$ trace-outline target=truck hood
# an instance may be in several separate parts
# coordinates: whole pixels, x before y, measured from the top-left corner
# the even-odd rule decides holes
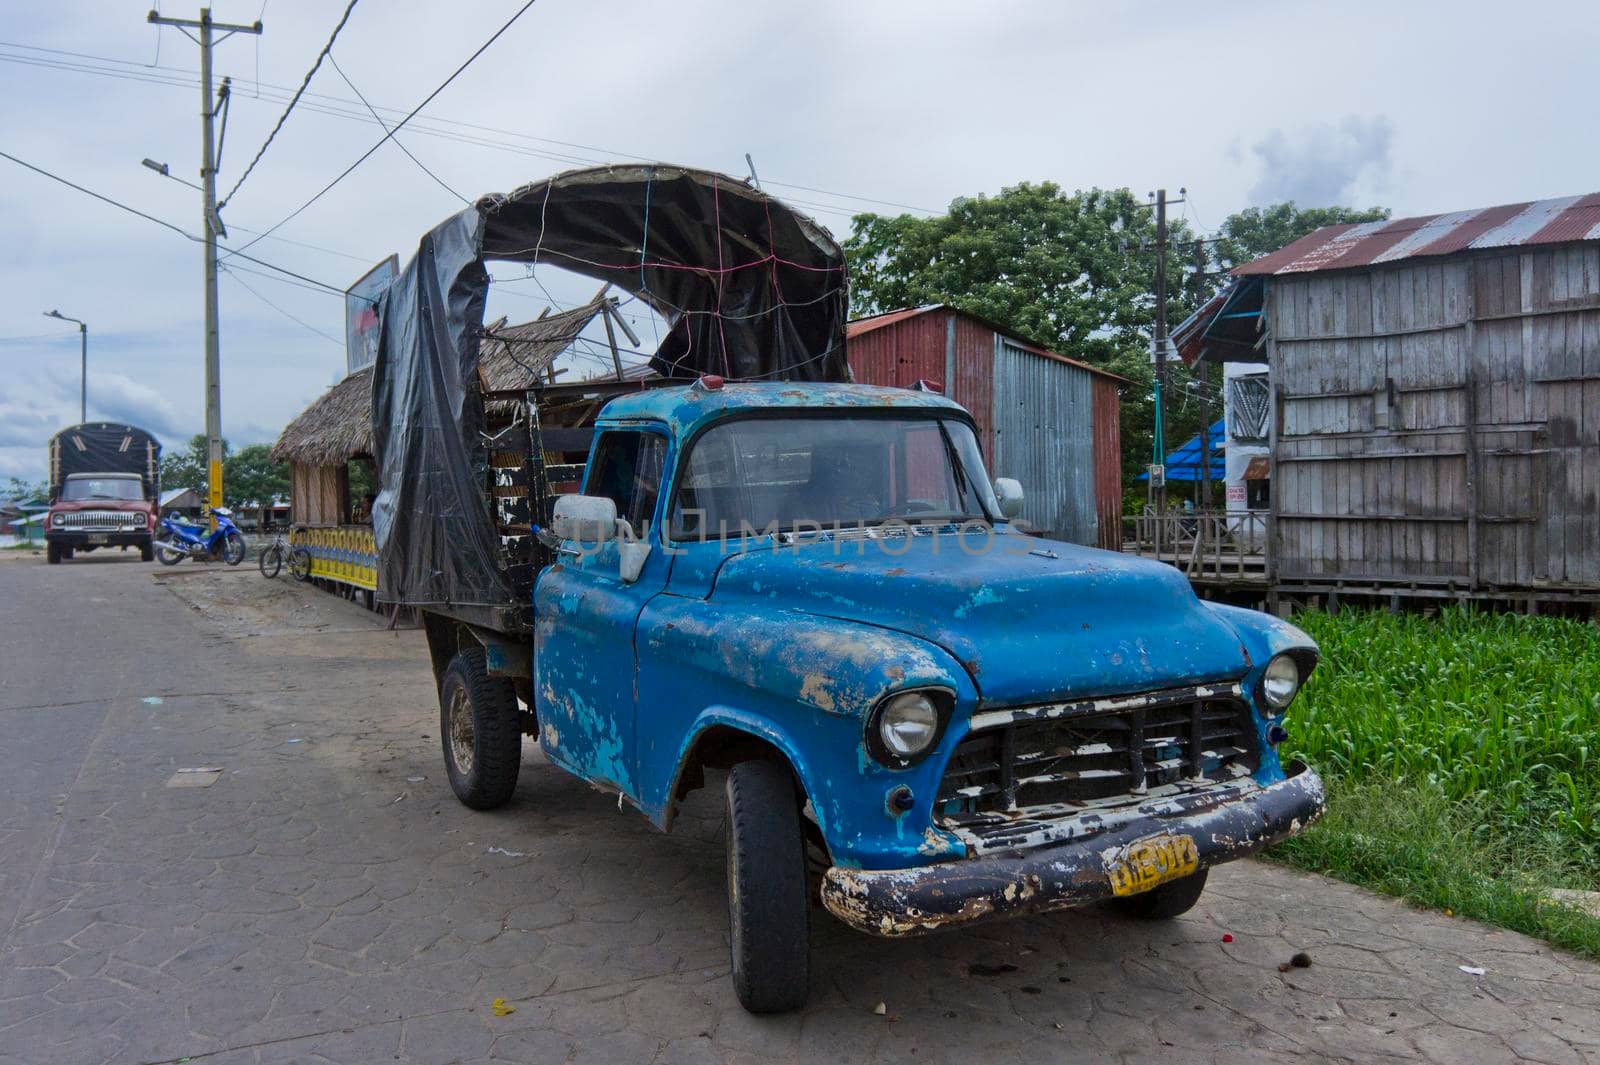
[[[1007,706],[1131,692],[1236,678],[1249,668],[1250,658],[1234,629],[1195,597],[1187,581],[1173,567],[1124,555],[1000,531],[987,551],[977,551],[983,541],[969,535],[967,552],[955,533],[928,533],[882,541],[823,540],[737,554],[721,565],[711,595],[717,602],[744,597],[819,616],[835,617],[911,634],[944,648],[968,671],[984,706]]]
[[[136,511],[147,512],[152,510],[152,503],[144,500],[91,500],[69,501],[62,500],[51,504],[50,512],[105,511]]]

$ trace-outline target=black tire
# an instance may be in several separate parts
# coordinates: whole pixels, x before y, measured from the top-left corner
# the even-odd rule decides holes
[[[795,784],[788,767],[777,761],[755,760],[738,763],[729,772],[726,784],[728,818],[727,871],[733,982],[740,1004],[752,1014],[781,1013],[801,1008],[807,997],[809,977],[809,908],[805,851]]]
[[[471,809],[488,810],[503,806],[514,794],[520,768],[522,730],[516,698],[510,681],[488,676],[485,653],[477,647],[458,651],[445,670],[439,689],[441,743],[449,782],[458,799]]]
[[[302,582],[309,580],[312,570],[312,557],[310,551],[304,547],[294,547],[289,554],[288,563],[291,576],[296,580]]]
[[[248,547],[247,542],[241,534],[231,532],[226,535],[222,549],[222,559],[228,566],[236,566],[240,564],[246,555]]]
[[[157,561],[164,566],[174,566],[181,562],[187,553],[178,547],[171,545],[168,539],[157,540],[153,548]],[[164,545],[167,550],[161,550]]]
[[[54,542],[47,542],[47,563],[53,565],[59,564],[62,560],[61,545]]]
[[[1162,920],[1175,918],[1186,913],[1197,904],[1206,885],[1208,869],[1202,870],[1136,895],[1109,900],[1114,911],[1128,917],[1149,920]]]
[[[273,542],[260,552],[258,559],[258,566],[263,576],[269,579],[275,578],[281,571],[284,559],[281,546]]]
[[[154,560],[154,553],[153,544],[148,541],[140,545],[141,559],[144,562],[150,562]]]

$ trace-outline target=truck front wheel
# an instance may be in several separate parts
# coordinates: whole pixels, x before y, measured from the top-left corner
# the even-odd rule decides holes
[[[477,810],[490,810],[505,804],[514,792],[520,768],[521,750],[521,726],[514,689],[509,681],[488,676],[485,653],[477,647],[459,651],[449,663],[440,681],[440,732],[447,773],[452,788],[462,804]]]
[[[1113,910],[1125,916],[1141,919],[1158,920],[1175,918],[1187,912],[1197,904],[1205,887],[1208,870],[1201,870],[1143,893],[1111,900]]]
[[[728,842],[727,869],[733,982],[741,1005],[751,1013],[777,1013],[798,1009],[806,1001],[808,984],[809,916],[805,852],[795,783],[787,767],[776,760],[750,760],[735,765],[727,776]]]
[[[61,544],[54,542],[47,542],[47,563],[52,565],[59,564],[62,559],[62,555]]]
[[[154,560],[154,551],[152,543],[147,541],[140,545],[141,559],[144,562],[150,562]]]

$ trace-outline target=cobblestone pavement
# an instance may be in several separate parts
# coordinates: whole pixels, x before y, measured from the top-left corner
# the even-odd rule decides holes
[[[1286,1061],[1579,1062],[1600,1056],[1600,968],[1520,936],[1414,910],[1344,885],[1250,861],[1220,869],[1197,911],[1164,927],[1132,923],[1089,909],[894,943],[860,937],[817,913],[811,1005],[802,1015],[761,1019],[742,1013],[730,989],[717,803],[700,800],[682,835],[664,836],[528,751],[515,803],[489,815],[456,804],[441,772],[432,688],[420,633],[394,633],[349,603],[287,583],[188,563],[170,571],[103,554],[52,568],[30,559],[0,562],[0,601],[8,605],[0,652],[0,1063],[547,1062],[1024,1061]],[[179,768],[221,768],[210,787],[167,787]],[[1295,951],[1310,952],[1312,967],[1278,970]]]

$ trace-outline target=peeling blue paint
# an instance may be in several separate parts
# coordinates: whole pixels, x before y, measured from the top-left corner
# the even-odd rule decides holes
[[[1250,703],[1265,664],[1279,650],[1314,646],[1302,632],[1265,615],[1202,604],[1173,567],[1020,534],[1004,524],[978,537],[956,526],[924,526],[884,544],[825,533],[798,545],[767,537],[699,544],[665,544],[658,511],[647,535],[653,549],[636,583],[621,582],[614,543],[546,569],[535,586],[534,700],[542,744],[551,758],[580,776],[617,790],[663,828],[669,825],[681,774],[700,744],[737,731],[771,745],[791,764],[836,867],[867,870],[901,869],[966,857],[968,844],[940,824],[933,805],[946,762],[977,712],[1223,681],[1240,682]],[[601,414],[600,430],[645,427],[669,437],[664,484],[674,484],[683,442],[710,422],[768,408],[960,409],[934,394],[851,385],[731,384],[720,391],[659,389],[613,400]],[[888,694],[914,687],[940,687],[953,698],[953,714],[933,752],[907,768],[889,768],[871,756],[864,738],[872,709]],[[1284,780],[1284,769],[1265,738],[1270,719],[1258,712],[1259,784]],[[902,784],[916,797],[911,809],[887,817],[886,796]]]

